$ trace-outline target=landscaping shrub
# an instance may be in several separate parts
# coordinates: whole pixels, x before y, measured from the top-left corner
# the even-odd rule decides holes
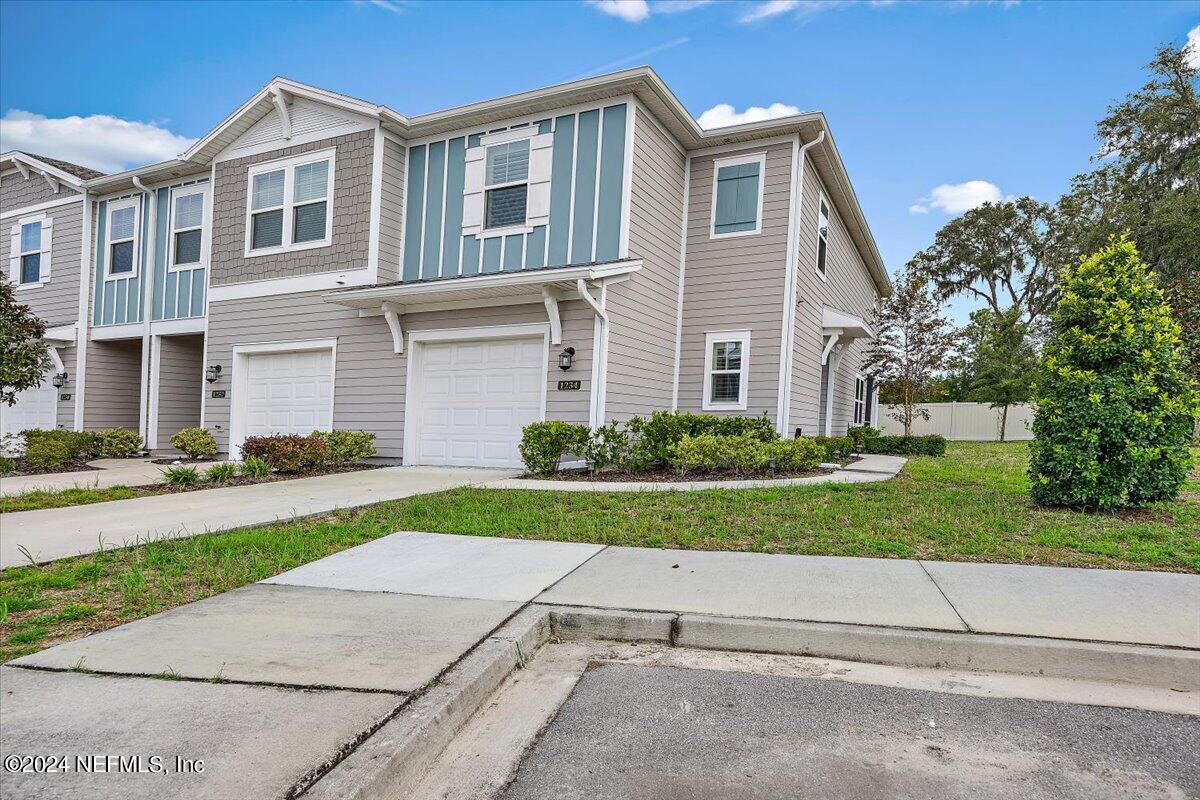
[[[587,460],[592,470],[598,471],[616,463],[627,463],[631,444],[629,436],[619,422],[613,421],[589,433],[576,452]]]
[[[224,483],[234,478],[237,474],[237,466],[229,462],[223,462],[212,465],[204,471],[204,476],[205,480],[217,483]]]
[[[707,435],[726,436],[750,435],[763,443],[778,440],[778,435],[766,414],[759,417],[720,416],[709,414],[658,411],[651,414],[649,418],[633,417],[626,425],[626,429],[635,439],[630,453],[636,464],[649,464],[646,469],[669,462],[672,450],[683,438]]]
[[[200,474],[196,467],[192,466],[174,466],[163,470],[162,472],[165,484],[172,487],[183,487],[192,485],[200,481]]]
[[[868,425],[861,426],[852,426],[847,429],[847,437],[851,439],[853,446],[860,449],[864,447],[867,439],[879,438],[882,434],[881,430]]]
[[[346,464],[356,462],[372,456],[376,453],[374,442],[376,435],[368,431],[335,430],[320,435],[324,441],[329,462],[335,464]]]
[[[848,459],[853,454],[854,446],[852,439],[847,436],[841,437],[814,436],[809,438],[824,450],[824,461],[829,462],[840,456]]]
[[[247,457],[239,466],[239,473],[247,477],[258,478],[266,477],[271,474],[271,467],[269,463],[261,458],[253,457]]]
[[[1053,331],[1044,348],[1034,395],[1036,407],[1030,451],[1031,496],[1038,504],[1101,509],[1143,505],[1177,498],[1191,464],[1188,447],[1200,402],[1181,343],[1181,329],[1133,244],[1123,238],[1060,274],[1061,296],[1052,318]]]
[[[317,431],[308,436],[286,435],[248,437],[240,448],[244,459],[259,458],[265,461],[276,471],[288,474],[302,473],[316,469],[327,462],[327,448],[322,434]]]
[[[10,474],[15,468],[15,464],[12,459],[5,457],[0,457],[0,476]]]
[[[767,445],[759,438],[751,434],[744,434],[733,436],[704,434],[697,436],[685,436],[672,447],[669,464],[683,475],[689,473],[707,473],[728,470],[740,475],[764,469],[768,463]]]
[[[915,436],[881,436],[870,438],[864,440],[864,452],[874,454],[913,455],[944,456],[946,449],[946,440],[943,436],[936,434]]]
[[[781,472],[796,472],[812,470],[819,466],[824,460],[825,453],[823,447],[812,439],[799,438],[787,440],[780,440],[763,444],[768,459],[773,465],[775,470]]]
[[[61,444],[68,450],[68,459],[73,460],[89,456],[98,451],[98,440],[97,435],[91,432],[82,432],[54,429],[47,430],[39,429],[30,429],[21,432],[21,436],[24,440],[26,448],[36,440],[52,440]]]
[[[535,474],[547,474],[557,470],[562,457],[568,451],[579,453],[587,443],[591,431],[585,426],[572,424],[557,420],[530,423],[523,428],[519,452],[528,472]]]
[[[192,459],[205,458],[210,458],[215,456],[217,452],[217,445],[214,437],[207,429],[199,427],[183,428],[170,439],[171,445]]]
[[[111,428],[96,432],[97,450],[100,457],[113,458],[126,458],[135,455],[141,447],[142,439],[139,433],[124,428]]]
[[[58,469],[70,459],[70,453],[66,445],[56,439],[48,437],[37,437],[28,443],[24,455],[25,463],[31,468],[41,470],[49,470]]]

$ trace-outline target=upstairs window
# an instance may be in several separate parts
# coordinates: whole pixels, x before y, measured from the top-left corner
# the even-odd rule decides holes
[[[530,142],[527,138],[516,141],[494,145],[487,148],[485,164],[485,228],[500,228],[525,225],[527,210]]]
[[[818,237],[817,258],[816,268],[823,278],[826,274],[829,224],[829,211],[824,197],[820,197],[817,233]]]
[[[20,257],[19,284],[35,284],[41,282],[41,271],[42,225],[41,221],[36,221],[20,225]]]
[[[866,381],[864,377],[860,375],[856,375],[855,380],[853,415],[854,425],[862,425],[866,420]]]
[[[703,410],[743,410],[747,409],[748,369],[750,331],[731,332],[710,332],[706,334],[705,379]]]
[[[136,274],[135,247],[137,215],[136,200],[128,200],[119,205],[110,204],[108,224],[108,260],[107,271],[109,276],[131,276]]]
[[[252,167],[250,173],[246,256],[323,246],[331,244],[331,218],[329,206],[333,188],[333,151],[325,151]]]
[[[173,199],[171,266],[177,268],[189,268],[201,265],[203,250],[203,225],[206,190],[189,188],[178,190]]]
[[[762,176],[765,164],[765,153],[732,158],[718,159],[714,162],[714,176],[712,226],[711,234],[712,238],[752,235],[761,233]]]

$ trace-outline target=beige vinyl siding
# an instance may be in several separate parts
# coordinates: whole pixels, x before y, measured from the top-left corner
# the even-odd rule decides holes
[[[679,385],[679,408],[686,411],[701,411],[704,379],[705,335],[708,331],[751,331],[747,410],[715,413],[758,415],[765,413],[774,421],[778,404],[779,343],[782,320],[786,267],[792,144],[784,143],[692,158],[691,171],[683,321]],[[714,159],[766,152],[766,168],[763,178],[762,227],[761,234],[720,239],[710,239]]]
[[[88,345],[86,367],[87,371],[84,412],[84,428],[88,431],[116,427],[138,430],[140,420],[140,407],[142,344],[141,339],[134,340],[90,341]]]
[[[79,289],[82,229],[82,200],[78,203],[49,209],[44,212],[47,219],[53,219],[50,261],[50,275],[43,285],[16,289],[14,295],[18,302],[29,305],[32,311],[50,327],[73,324],[79,317]],[[4,218],[0,225],[3,235],[0,235],[0,260],[5,278],[9,278],[10,236],[11,226],[16,225],[23,215],[15,215]]]
[[[608,291],[607,308],[611,320],[605,410],[608,419],[621,419],[670,408],[672,399],[680,245],[685,157],[640,108],[637,113],[633,146],[629,247],[629,257],[643,259],[642,269],[625,282],[615,285]]]
[[[6,214],[10,211],[47,202],[56,201],[79,195],[62,183],[56,193],[42,176],[31,171],[28,179],[23,178],[18,170],[4,173],[0,179],[0,213]]]
[[[369,130],[217,163],[214,191],[211,286],[221,286],[243,282],[366,268],[368,259],[374,132]],[[328,246],[268,255],[245,257],[248,171],[252,165],[330,148],[336,148],[332,205],[332,243]]]
[[[265,298],[212,302],[209,307],[208,364],[232,365],[233,346],[272,342],[288,342],[337,337],[333,424],[337,429],[360,429],[375,432],[379,457],[402,458],[407,355],[394,354],[391,334],[383,317],[359,317],[357,311],[324,302],[319,293],[304,293]],[[577,352],[574,368],[564,375],[557,367],[557,356],[562,346],[550,345],[547,354],[548,365],[547,416],[586,424],[589,414],[592,324],[593,314],[580,300],[560,303],[564,345],[573,345]],[[446,329],[546,322],[546,310],[541,303],[410,314],[403,317],[405,331]],[[222,451],[228,449],[233,370],[228,368],[220,380],[208,388],[228,390],[225,399],[205,399],[205,424],[214,434]],[[583,381],[579,391],[557,391],[557,381],[564,378]]]
[[[73,346],[59,346],[58,353],[68,374],[67,384],[57,390],[56,427],[64,429],[73,429],[75,405],[78,399],[77,391],[76,356],[77,348]],[[64,395],[69,396],[69,400],[62,400]]]
[[[825,194],[830,220],[825,281],[816,270],[818,202],[824,188],[811,162],[806,158],[803,194],[797,241],[798,249],[797,270],[798,294],[790,418],[790,429],[802,428],[806,436],[824,431],[824,371],[820,362],[823,345],[821,322],[823,306],[827,306],[871,321],[876,297],[875,285],[832,201]],[[840,353],[835,372],[832,433],[840,436],[852,422],[854,382],[868,344],[865,340],[856,340]]]
[[[200,334],[159,337],[159,362],[151,366],[158,374],[157,421],[157,447],[163,449],[171,447],[170,438],[184,428],[198,426],[200,422],[201,400],[203,389],[203,357],[204,337]]]
[[[400,273],[401,251],[403,232],[403,197],[405,177],[406,151],[403,146],[386,137],[382,140],[384,150],[379,237],[379,282],[398,280]]]

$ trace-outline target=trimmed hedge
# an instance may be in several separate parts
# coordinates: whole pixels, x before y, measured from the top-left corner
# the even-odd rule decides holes
[[[825,461],[834,461],[839,455],[848,459],[854,452],[854,441],[848,436],[836,437],[816,436],[809,439],[822,448]]]
[[[878,436],[864,439],[863,449],[866,453],[879,454],[944,456],[946,448],[946,440],[942,435],[933,434],[917,436]]]
[[[217,445],[214,437],[207,429],[199,427],[183,428],[170,438],[171,445],[192,459],[205,458],[210,458],[215,456],[217,452]]]
[[[324,439],[320,433],[315,432],[308,436],[288,435],[248,437],[240,448],[244,459],[257,458],[267,462],[274,469],[281,473],[294,474],[313,470],[323,465],[327,459],[327,448]]]
[[[70,459],[70,453],[66,445],[56,439],[48,437],[36,437],[27,446],[24,455],[25,463],[30,467],[41,470],[50,470],[59,468]]]
[[[56,429],[49,430],[35,429],[21,431],[21,436],[25,443],[26,450],[36,441],[55,441],[65,447],[68,453],[68,459],[76,459],[89,456],[97,452],[99,446],[97,434],[84,431],[80,432]]]
[[[769,462],[764,442],[749,434],[731,436],[703,434],[698,436],[685,436],[671,448],[669,464],[682,475],[693,473],[709,473],[729,470],[739,475],[760,471],[766,468]]]
[[[528,424],[523,429],[521,442],[518,449],[528,472],[535,474],[547,474],[557,470],[564,454],[569,451],[578,453],[588,441],[590,432],[587,426],[572,424],[557,420],[550,420]]]
[[[765,452],[775,471],[788,472],[808,471],[817,468],[824,459],[824,448],[810,439],[802,438],[775,441],[764,444]]]
[[[96,432],[97,449],[99,456],[107,458],[126,458],[134,456],[141,448],[143,438],[137,432],[121,428],[111,428]]]
[[[329,462],[335,464],[344,464],[356,462],[375,455],[376,451],[374,444],[377,435],[369,431],[353,430],[335,430],[330,432],[320,434],[325,444]]]

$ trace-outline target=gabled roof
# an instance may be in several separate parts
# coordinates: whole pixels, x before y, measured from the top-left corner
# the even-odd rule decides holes
[[[84,181],[103,176],[104,173],[66,161],[21,151],[14,150],[0,154],[0,169],[14,166],[23,172],[31,171],[47,175],[76,189],[81,189]]]
[[[844,166],[824,114],[815,112],[715,129],[703,129],[651,67],[642,66],[410,117],[390,108],[281,77],[275,78],[176,159],[94,180],[94,189],[114,189],[136,177],[149,181],[174,177],[202,169],[254,124],[296,96],[321,103],[376,121],[386,130],[405,140],[444,134],[527,115],[552,112],[563,107],[633,95],[686,150],[693,151],[715,146],[745,143],[786,135],[798,135],[803,143],[812,142],[823,133],[825,138],[808,153],[880,294],[889,295],[891,290],[886,269]]]

